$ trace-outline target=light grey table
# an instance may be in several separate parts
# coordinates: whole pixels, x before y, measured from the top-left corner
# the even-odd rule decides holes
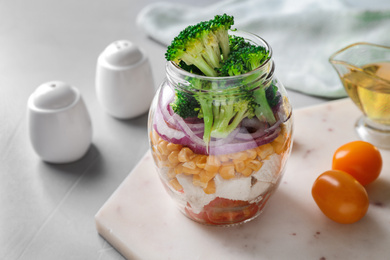
[[[117,120],[106,114],[96,101],[94,81],[96,61],[99,54],[107,45],[116,40],[129,39],[146,50],[151,61],[156,87],[164,79],[164,57],[165,47],[151,40],[137,28],[135,21],[138,12],[154,0],[113,0],[79,1],[73,0],[63,1],[41,0],[2,0],[0,4],[0,259],[122,259],[121,255],[99,236],[95,228],[94,215],[125,178],[148,149],[147,132],[147,114],[131,120]],[[41,84],[52,80],[62,80],[79,88],[91,116],[93,127],[93,145],[85,157],[75,163],[60,165],[43,163],[33,150],[29,140],[26,117],[26,106],[29,95]],[[288,91],[294,108],[303,107],[327,101]],[[218,1],[196,0],[193,5],[211,4]],[[179,3],[194,1],[174,0]]]

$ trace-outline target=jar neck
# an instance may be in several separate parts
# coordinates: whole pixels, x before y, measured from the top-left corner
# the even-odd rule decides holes
[[[166,62],[166,70],[167,80],[170,86],[175,89],[178,88],[183,91],[192,92],[198,91],[209,92],[214,95],[223,94],[228,90],[230,94],[236,88],[238,93],[244,84],[246,88],[258,88],[260,87],[265,88],[271,84],[274,74],[275,66],[272,57],[272,50],[268,43],[258,36],[250,33],[239,31],[232,31],[231,34],[245,38],[245,40],[257,46],[262,46],[268,51],[269,55],[268,59],[256,69],[244,74],[235,76],[213,77],[202,76],[185,71],[173,62]]]

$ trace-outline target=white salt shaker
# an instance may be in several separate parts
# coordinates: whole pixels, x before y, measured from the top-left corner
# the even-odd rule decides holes
[[[153,77],[148,58],[144,51],[128,40],[119,40],[108,45],[104,51],[98,57],[96,72],[96,90],[97,98],[102,107],[112,116],[121,119],[127,119],[136,117],[148,111],[155,92]]]
[[[91,144],[92,136],[92,127],[90,117],[80,93],[78,89],[63,82],[59,81],[52,81],[40,85],[30,96],[28,100],[28,118],[29,132],[32,145],[37,154],[46,162],[55,163],[69,163],[77,160],[84,156]]]

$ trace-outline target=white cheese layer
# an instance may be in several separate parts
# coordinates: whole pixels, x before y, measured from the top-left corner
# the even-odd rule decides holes
[[[274,185],[276,184],[278,177],[280,173],[282,156],[273,153],[267,160],[264,160],[261,169],[257,172],[248,177],[243,177],[226,180],[222,178],[218,173],[214,179],[216,187],[216,192],[213,194],[206,194],[201,187],[192,185],[192,176],[188,175],[180,174],[176,176],[177,180],[183,187],[185,199],[191,205],[193,213],[197,214],[201,212],[204,206],[208,204],[217,197],[233,200],[254,201]]]
[[[209,204],[210,202],[216,198],[216,194],[206,194],[201,187],[193,185],[193,179],[192,175],[179,174],[176,177],[178,181],[181,185],[183,188],[185,198],[187,202],[191,205],[192,209],[192,211],[196,214],[200,213],[205,205]]]

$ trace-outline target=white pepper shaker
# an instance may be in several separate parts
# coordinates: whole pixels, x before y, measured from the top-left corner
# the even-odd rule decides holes
[[[28,100],[28,122],[30,139],[33,147],[36,152],[44,161],[52,163],[69,163],[77,160],[84,156],[90,147],[92,138],[92,127],[90,117],[80,93],[78,89],[66,83],[59,81],[52,81],[40,85],[30,96]]]
[[[98,58],[96,72],[96,90],[97,98],[102,107],[112,116],[121,119],[127,119],[136,117],[148,111],[155,92],[153,77],[148,58],[144,51],[128,40],[119,40],[108,45]]]

